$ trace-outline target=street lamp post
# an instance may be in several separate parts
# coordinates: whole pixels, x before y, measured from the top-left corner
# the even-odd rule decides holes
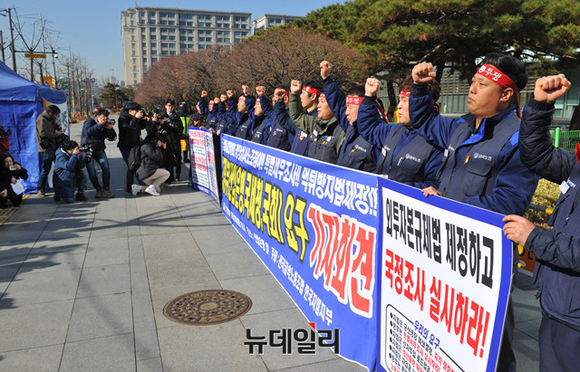
[[[121,89],[118,85],[116,88],[115,86],[115,91],[118,92],[120,92]],[[117,92],[116,95],[118,94]],[[116,104],[118,103],[117,101]]]
[[[115,75],[115,71],[118,71],[118,69],[112,68],[108,70],[112,72],[112,76],[111,74],[113,84],[117,84],[117,79]]]

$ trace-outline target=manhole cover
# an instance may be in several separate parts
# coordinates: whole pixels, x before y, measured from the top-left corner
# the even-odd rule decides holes
[[[195,325],[208,325],[217,324],[233,320],[238,318],[245,314],[251,307],[252,303],[249,297],[238,292],[226,290],[205,290],[185,294],[170,301],[164,306],[164,314],[168,319],[182,324]]]

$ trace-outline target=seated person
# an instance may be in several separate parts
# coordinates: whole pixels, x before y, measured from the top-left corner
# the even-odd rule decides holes
[[[0,125],[0,154],[5,153],[9,151],[9,137],[11,134],[11,130],[6,131],[2,125]]]
[[[166,155],[167,139],[164,134],[158,132],[155,141],[145,142],[141,146],[141,158],[140,165],[136,172],[136,174],[140,182],[147,186],[144,191],[155,196],[160,196],[160,185],[169,178],[170,174],[168,170],[162,168],[163,159]],[[132,184],[132,192],[134,196],[144,189],[142,185]]]
[[[65,141],[62,145],[56,152],[53,180],[54,190],[54,199],[57,201],[63,200],[68,203],[75,201],[86,201],[87,199],[84,194],[88,179],[87,175],[84,171],[85,166],[84,153],[79,150],[78,142],[73,141]],[[75,189],[78,191],[75,198]]]
[[[5,209],[7,206],[7,202],[10,201],[13,206],[17,207],[21,204],[23,196],[23,192],[16,193],[12,185],[17,184],[19,180],[24,180],[28,179],[28,172],[19,163],[15,162],[13,157],[8,153],[4,153],[0,155],[0,208]]]

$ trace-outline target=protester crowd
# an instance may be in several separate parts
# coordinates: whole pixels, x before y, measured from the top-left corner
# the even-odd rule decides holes
[[[177,107],[173,100],[167,100],[164,107],[146,113],[138,102],[127,102],[120,113],[117,125],[108,118],[108,111],[100,108],[84,123],[80,145],[65,136],[56,122],[60,109],[50,105],[37,119],[37,136],[40,167],[37,195],[43,198],[49,190],[47,178],[54,161],[54,200],[70,202],[87,200],[85,190],[89,179],[95,191],[95,199],[116,197],[110,188],[110,167],[105,153],[106,141],[115,141],[126,165],[125,192],[135,196],[142,192],[160,196],[162,185],[181,180],[181,164],[188,161],[185,124],[210,129],[216,139],[225,134],[321,161],[380,175],[421,189],[426,197],[438,195],[506,215],[504,231],[508,238],[536,254],[538,260],[534,279],[543,313],[540,335],[540,362],[542,371],[571,371],[580,361],[580,302],[574,294],[580,283],[580,191],[580,150],[569,152],[552,146],[549,130],[556,100],[566,93],[571,85],[564,75],[548,76],[536,80],[534,96],[520,113],[519,93],[528,83],[528,75],[524,62],[510,55],[493,53],[486,56],[471,82],[467,102],[468,113],[458,119],[440,115],[437,103],[440,91],[431,62],[418,63],[399,87],[398,122],[390,125],[381,101],[377,96],[381,82],[371,76],[364,85],[356,85],[344,93],[332,77],[332,64],[326,60],[320,63],[320,80],[301,81],[292,80],[289,85],[279,85],[269,94],[263,85],[252,90],[245,84],[237,96],[232,88],[213,98],[204,90],[191,114],[185,101]],[[561,183],[562,194],[550,220],[553,230],[542,230],[523,217],[535,191],[539,177]],[[6,152],[0,158],[0,207],[5,208],[8,202],[20,206],[23,188],[17,185],[28,178],[27,170]],[[510,298],[498,361],[498,371],[516,371],[516,362],[512,346],[514,334],[514,311]],[[513,274],[519,256],[514,244]],[[96,170],[97,164],[101,171],[101,181]]]

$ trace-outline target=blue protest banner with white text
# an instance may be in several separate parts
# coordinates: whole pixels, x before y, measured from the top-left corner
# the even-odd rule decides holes
[[[376,361],[376,331],[377,281],[380,269],[377,249],[378,193],[375,175],[347,169],[238,139],[222,134],[222,163],[223,185],[222,210],[233,225],[284,288],[309,321],[316,323],[316,329],[340,329],[340,355],[374,371]]]

